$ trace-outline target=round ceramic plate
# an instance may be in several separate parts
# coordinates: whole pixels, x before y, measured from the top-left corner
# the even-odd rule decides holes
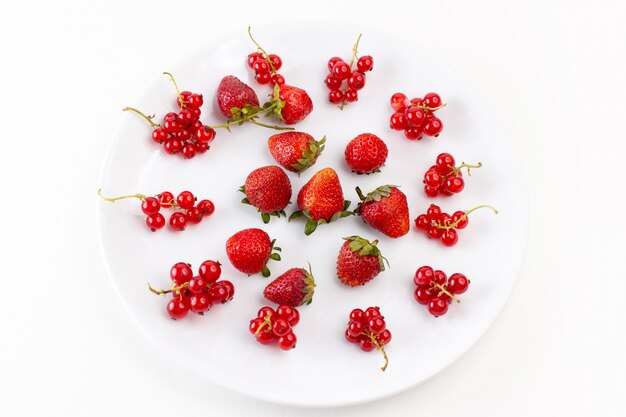
[[[412,220],[434,202],[450,213],[484,203],[498,207],[498,216],[487,210],[473,213],[456,246],[447,248],[412,229],[406,236],[393,240],[368,227],[357,216],[320,226],[312,236],[304,236],[304,220],[275,219],[265,226],[255,208],[241,204],[238,190],[251,170],[275,163],[267,148],[267,137],[277,132],[252,125],[235,126],[230,133],[221,129],[208,152],[189,161],[166,153],[150,140],[150,127],[135,114],[126,114],[105,161],[101,185],[106,195],[189,191],[216,204],[214,215],[180,233],[167,227],[153,234],[145,227],[138,200],[125,200],[112,204],[102,201],[98,211],[98,225],[104,256],[112,281],[129,312],[142,330],[169,357],[215,383],[250,396],[273,402],[303,406],[334,406],[368,402],[406,390],[444,369],[470,348],[490,326],[506,302],[520,270],[527,238],[527,203],[520,163],[504,128],[482,97],[449,67],[405,40],[365,29],[359,53],[372,55],[376,62],[358,101],[341,110],[328,102],[324,83],[327,59],[338,54],[349,61],[354,41],[363,28],[317,23],[297,23],[255,28],[254,36],[268,51],[279,54],[285,62],[281,71],[288,83],[306,89],[314,102],[314,111],[296,127],[318,138],[327,135],[326,149],[315,165],[300,176],[289,172],[294,195],[287,214],[295,210],[296,194],[317,170],[330,166],[338,172],[345,198],[357,204],[356,185],[367,192],[383,184],[398,184],[407,196]],[[255,83],[245,59],[254,48],[243,26],[238,34],[217,39],[178,66],[160,69],[172,71],[182,89],[204,94],[202,121],[212,125],[224,120],[215,107],[215,89],[223,76],[233,74],[254,88],[262,101],[272,89]],[[317,283],[313,304],[300,308],[301,322],[294,328],[299,340],[296,348],[287,352],[257,343],[247,327],[259,308],[269,304],[262,296],[263,287],[288,268],[306,266],[310,261]],[[223,275],[237,286],[234,301],[213,308],[203,316],[192,314],[180,321],[169,320],[165,310],[167,299],[148,292],[147,285],[168,288],[170,266],[181,260],[195,266],[208,259],[222,261]],[[441,136],[412,142],[389,128],[389,97],[398,90],[412,97],[435,91],[449,104],[437,113],[445,125]],[[228,237],[243,228],[262,227],[282,248],[282,262],[269,261],[273,277],[246,276],[230,266],[223,247]],[[379,246],[391,267],[365,286],[350,289],[339,282],[334,268],[343,237],[353,235],[380,240]],[[413,300],[415,269],[426,264],[450,273],[461,272],[471,278],[470,288],[444,317],[435,318]],[[389,367],[382,373],[383,356],[377,351],[367,353],[343,339],[349,312],[356,307],[379,306],[394,337],[387,347]],[[450,152],[460,161],[484,163],[482,168],[473,171],[462,193],[451,197],[426,198],[422,188],[422,176],[440,152]],[[346,166],[343,155],[346,143],[362,132],[373,132],[386,142],[390,155],[380,174],[354,175]],[[161,75],[138,102],[129,104],[160,117],[176,109],[173,85]]]

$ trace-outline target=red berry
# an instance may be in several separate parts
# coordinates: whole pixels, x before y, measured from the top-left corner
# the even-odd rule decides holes
[[[280,74],[273,74],[270,78],[270,80],[271,84],[275,85],[277,84],[280,86],[285,84],[285,78]]]
[[[448,303],[440,298],[438,297],[433,297],[428,304],[428,309],[431,314],[436,317],[440,316],[446,313],[448,309]]]
[[[398,92],[392,95],[390,101],[391,107],[397,112],[404,112],[405,108],[407,107],[408,99],[406,95],[402,93]]]
[[[361,72],[371,71],[373,68],[373,59],[370,55],[366,55],[361,57],[357,60],[357,69]]]
[[[342,61],[338,61],[333,67],[332,70],[332,74],[341,80],[345,80],[346,79],[350,76],[351,72],[350,66],[346,63]]]
[[[466,227],[468,223],[468,217],[465,213],[464,211],[457,211],[453,214],[452,219],[453,223],[456,223],[455,229],[462,229]]]
[[[171,227],[177,230],[182,231],[186,228],[188,221],[188,219],[186,215],[181,212],[174,212],[170,217],[169,222]]]
[[[443,181],[443,176],[436,170],[432,170],[427,171],[424,176],[424,182],[426,186],[434,188],[437,188],[442,185]]]
[[[265,345],[273,343],[275,340],[275,336],[273,332],[267,327],[264,327],[256,336],[256,340],[260,343]]]
[[[180,97],[177,98],[177,102],[178,106],[182,109],[186,106],[192,94],[190,91],[184,91],[180,92]]]
[[[226,280],[222,280],[218,282],[227,292],[227,297],[225,301],[229,301],[233,299],[235,292],[235,288],[231,281]]]
[[[257,317],[260,319],[265,319],[269,317],[270,321],[274,317],[276,313],[275,310],[270,307],[266,306],[258,310]]]
[[[429,197],[436,197],[439,193],[439,188],[435,188],[425,185],[424,188],[425,194]]]
[[[353,102],[358,100],[358,95],[357,91],[349,88],[344,93],[344,99],[348,102]]]
[[[364,325],[362,322],[356,321],[351,321],[348,326],[347,330],[350,335],[354,337],[357,337],[361,335],[361,334],[364,330]]]
[[[225,303],[228,299],[229,295],[228,293],[228,289],[222,285],[218,282],[211,286],[208,291],[208,297],[212,303]]]
[[[270,70],[270,66],[264,58],[259,58],[254,62],[252,67],[257,74],[269,74]]]
[[[349,316],[351,321],[356,321],[364,323],[365,319],[364,311],[358,308],[356,308],[351,311]]]
[[[257,318],[250,321],[249,330],[253,335],[254,335],[264,321],[264,320],[260,318]]]
[[[170,272],[170,277],[173,282],[178,286],[190,281],[193,277],[193,273],[191,267],[186,263],[182,262],[178,262],[171,267]]]
[[[416,286],[421,287],[429,287],[434,280],[434,271],[432,267],[428,266],[423,266],[418,268],[415,274],[414,278],[414,282]]]
[[[338,104],[343,101],[344,97],[343,91],[339,90],[331,90],[328,97],[330,102],[334,104]]]
[[[256,73],[255,75],[255,79],[259,84],[263,85],[268,84],[271,80],[271,76],[269,72],[264,72],[266,73]]]
[[[168,139],[168,133],[162,128],[155,128],[152,133],[152,137],[153,141],[160,144],[164,142],[164,141]]]
[[[426,215],[429,221],[439,221],[440,218],[442,214],[440,207],[434,204],[431,204],[427,210]]]
[[[214,211],[214,204],[209,200],[205,199],[198,202],[197,207],[202,211],[204,216],[208,216],[212,214]]]
[[[291,326],[288,322],[287,320],[280,318],[275,320],[272,324],[272,330],[274,334],[278,337],[282,336],[290,332],[291,332]]]
[[[160,208],[160,204],[157,198],[151,197],[147,197],[142,201],[141,205],[141,209],[144,214],[149,215],[159,212]]]
[[[212,141],[215,137],[216,133],[214,129],[208,126],[202,126],[196,129],[195,134],[196,140],[199,142],[208,143]]]
[[[415,289],[414,296],[415,300],[420,304],[425,305],[427,305],[432,298],[436,296],[436,291],[435,291],[428,287],[418,287]]]
[[[293,332],[291,332],[287,334],[282,336],[278,339],[278,346],[283,350],[289,350],[295,348],[297,342],[297,338]]]
[[[464,188],[464,182],[463,178],[453,175],[446,178],[445,183],[445,187],[449,192],[453,193],[457,193],[461,192]]]
[[[441,236],[441,241],[444,245],[448,247],[453,246],[458,242],[458,235],[455,229],[448,229],[443,232]]]
[[[333,75],[328,75],[325,79],[324,84],[325,82],[325,84],[329,90],[337,90],[341,87],[342,81],[338,78]]]
[[[206,152],[209,148],[209,146],[207,143],[203,142],[197,142],[197,152],[198,154],[202,154]]]
[[[455,159],[451,154],[447,153],[442,153],[437,156],[436,163],[436,168],[441,174],[446,175],[452,172],[455,165]]]
[[[185,128],[182,128],[176,132],[175,136],[179,141],[183,142],[183,143],[191,138],[191,133],[189,129]]]
[[[339,62],[343,62],[343,59],[339,57],[333,57],[329,59],[328,64],[328,68],[329,72],[333,73],[333,67]]]
[[[276,315],[278,318],[282,318],[288,321],[290,321],[294,315],[295,313],[294,314],[295,309],[289,306],[285,305],[280,305],[276,310]]]
[[[193,207],[195,203],[195,198],[193,194],[189,191],[182,191],[177,197],[176,201],[179,207],[183,209],[189,209]]]
[[[216,282],[220,278],[221,274],[221,265],[219,262],[211,260],[205,260],[200,266],[198,271],[198,275],[208,283],[210,284]]]
[[[350,334],[348,329],[346,329],[345,334],[346,340],[347,340],[352,343],[360,342],[359,341],[359,337],[352,336],[351,334]]]
[[[432,109],[432,108],[436,108],[442,105],[442,101],[439,95],[435,93],[427,93],[424,97],[423,101],[425,105]]]
[[[350,88],[357,91],[361,89],[365,86],[365,75],[357,71],[351,73],[349,77],[347,83]]]
[[[427,234],[430,239],[438,239],[442,236],[443,232],[443,229],[435,227],[436,226],[430,226],[427,231]]]
[[[171,139],[167,139],[164,143],[164,149],[166,153],[171,154],[175,154],[181,152],[181,151],[183,147],[183,143],[179,140],[176,138],[169,138]]]
[[[282,66],[282,60],[278,55],[274,54],[270,54],[269,53],[268,58],[272,65],[274,71],[278,71]]]
[[[190,307],[191,311],[198,314],[202,314],[211,308],[212,303],[207,294],[203,293],[195,294],[190,297]]]
[[[381,333],[385,330],[386,326],[385,320],[381,317],[374,317],[370,319],[369,319],[367,324],[370,332],[377,335]]]
[[[364,351],[368,352],[374,350],[375,346],[371,339],[369,337],[365,336],[361,336],[359,340],[359,342],[360,348]]]
[[[255,62],[260,59],[263,59],[263,54],[260,52],[253,52],[248,55],[247,62],[249,67],[252,68]]]
[[[198,109],[202,106],[203,102],[203,97],[201,94],[193,93],[188,98],[186,103],[188,108],[193,109]]]
[[[417,140],[421,139],[422,135],[422,129],[418,127],[409,127],[404,130],[404,132],[406,137],[411,140]]]
[[[201,222],[203,215],[202,211],[197,207],[194,207],[188,210],[187,211],[187,217],[189,222],[195,224],[197,224]]]
[[[165,118],[162,124],[162,128],[165,132],[170,133],[174,133],[179,130],[181,126],[177,119],[178,118],[171,118],[173,117],[167,118],[168,117]]]
[[[155,214],[151,214],[146,217],[146,224],[150,229],[153,232],[160,229],[164,227],[165,223],[165,217],[160,213],[153,213]]]
[[[409,125],[413,127],[422,127],[426,121],[427,117],[425,111],[419,107],[411,106],[405,111],[406,119]]]
[[[183,157],[187,159],[191,159],[192,158],[196,155],[197,151],[197,146],[192,143],[188,143],[183,147],[182,151]]]
[[[178,115],[178,122],[179,122],[181,126],[187,127],[192,125],[196,118],[195,118],[193,113],[191,110],[187,109],[183,109]]]
[[[188,314],[190,307],[189,301],[185,299],[175,298],[170,300],[167,306],[167,311],[171,318],[175,320],[182,319]]]
[[[378,307],[370,307],[366,309],[364,315],[366,320],[368,320],[374,317],[381,317],[381,314]]]
[[[159,195],[159,200],[162,207],[171,207],[172,205],[175,201],[174,196],[171,192],[167,191],[165,191],[160,194]]]
[[[191,111],[193,118],[193,123],[190,125],[194,127],[195,121],[196,123],[201,115],[201,110],[198,108],[190,108],[189,110]]]
[[[435,270],[434,273],[434,279],[433,277],[434,282],[440,285],[444,285],[447,281],[447,276],[444,271],[439,270]]]
[[[394,130],[403,130],[407,128],[408,127],[408,123],[406,117],[406,115],[402,112],[397,112],[393,114],[392,115],[390,119],[390,127]]]
[[[466,276],[460,273],[453,273],[448,280],[447,287],[448,291],[454,294],[459,294],[463,293],[467,290],[470,283]]]
[[[436,117],[432,116],[433,117],[429,117],[424,128],[424,132],[426,135],[433,136],[438,136],[442,130],[443,129],[443,125],[441,121],[441,120]]]
[[[387,329],[385,329],[381,334],[377,336],[378,343],[381,345],[386,345],[391,341],[392,337],[392,336],[391,332]]]
[[[293,310],[293,314],[289,322],[291,326],[294,326],[299,323],[300,317],[300,315],[297,309],[294,308]]]
[[[203,278],[199,277],[195,277],[188,281],[188,284],[187,289],[193,294],[198,294],[202,293],[206,288],[207,290],[207,283]]]
[[[426,230],[430,224],[430,222],[425,214],[420,214],[415,220],[415,224],[418,229],[422,230]]]

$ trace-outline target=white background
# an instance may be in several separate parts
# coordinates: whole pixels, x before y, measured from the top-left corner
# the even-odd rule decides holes
[[[623,158],[625,146],[626,82],[626,8],[623,2],[457,2],[432,1],[393,3],[383,9],[374,2],[223,2],[212,4],[205,2],[26,2],[4,4],[0,16],[0,131],[2,282],[5,289],[0,308],[0,406],[6,415],[138,415],[303,416],[423,415],[432,416],[624,415],[626,384],[625,285],[626,281]],[[507,306],[487,335],[454,365],[421,386],[387,400],[350,408],[322,410],[292,409],[252,400],[210,384],[190,372],[176,368],[146,341],[127,316],[105,273],[95,233],[96,194],[102,157],[122,117],[120,108],[136,99],[161,72],[223,32],[242,31],[246,26],[304,18],[357,22],[403,35],[457,69],[489,101],[508,129],[523,162],[530,196],[531,226],[528,250],[520,280]]]

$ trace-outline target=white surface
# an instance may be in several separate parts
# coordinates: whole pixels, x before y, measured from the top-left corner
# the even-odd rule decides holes
[[[253,34],[265,47],[278,44],[285,64],[281,71],[289,83],[306,88],[316,108],[297,128],[318,137],[327,136],[326,148],[314,166],[300,176],[290,174],[294,195],[287,212],[294,212],[297,192],[319,168],[331,166],[338,172],[345,198],[357,203],[356,185],[368,192],[383,184],[399,184],[408,199],[412,220],[434,202],[450,213],[489,202],[500,210],[497,217],[488,211],[476,212],[454,248],[447,248],[414,230],[400,239],[391,239],[369,228],[356,216],[320,228],[308,238],[303,233],[304,221],[276,220],[264,226],[257,211],[240,203],[239,187],[252,169],[275,163],[267,149],[267,137],[275,133],[252,125],[219,132],[209,152],[190,161],[171,157],[151,141],[148,123],[132,114],[126,115],[108,156],[101,185],[108,196],[138,191],[149,194],[187,189],[216,203],[214,216],[180,233],[164,230],[153,234],[145,227],[138,200],[98,205],[99,223],[106,261],[112,278],[129,312],[159,349],[212,381],[256,398],[300,406],[333,406],[367,402],[408,389],[446,367],[474,344],[500,312],[520,272],[528,230],[528,204],[519,161],[501,123],[481,97],[454,72],[428,55],[418,52],[402,57],[411,42],[369,30],[360,47],[362,54],[371,54],[378,61],[358,102],[341,111],[326,101],[328,91],[321,81],[326,74],[325,61],[336,52],[326,46],[334,40],[343,40],[348,54],[358,27],[302,22],[273,27],[257,27]],[[258,309],[268,303],[261,294],[268,280],[239,273],[227,261],[223,244],[233,233],[246,227],[261,227],[283,248],[281,263],[269,263],[274,278],[289,268],[311,264],[318,283],[312,305],[300,308],[301,320],[295,330],[299,346],[289,354],[256,343],[246,328]],[[236,284],[235,300],[200,317],[194,315],[175,323],[164,312],[167,299],[154,297],[146,290],[146,280],[159,287],[168,287],[168,269],[177,261],[191,262],[195,267],[208,258],[224,262],[223,277]],[[252,72],[245,67],[245,58],[253,48],[244,30],[210,43],[172,69],[181,87],[205,94],[204,122],[216,124],[222,118],[213,111],[215,90],[222,76],[233,73],[252,84]],[[449,104],[437,114],[444,120],[445,129],[439,138],[412,142],[388,128],[390,94],[406,88],[420,93],[436,90]],[[473,281],[461,304],[452,306],[444,318],[436,319],[413,300],[415,270],[426,263],[451,274],[462,271]],[[336,258],[344,236],[356,235],[379,240],[379,247],[392,266],[371,283],[357,289],[344,286],[336,278]],[[381,374],[382,355],[361,352],[343,338],[349,312],[355,307],[380,306],[394,337],[387,349],[391,362],[385,374]],[[453,198],[428,199],[423,193],[421,176],[443,150],[453,153],[461,161],[482,161],[484,166],[467,179],[467,190]],[[390,154],[381,174],[361,176],[351,173],[343,158],[346,143],[362,132],[374,132],[387,142]],[[174,91],[169,80],[161,76],[135,106],[149,113],[164,114],[174,109]],[[260,95],[268,95],[270,87],[256,88]],[[306,39],[301,33],[319,33],[318,37]]]
[[[365,1],[362,7],[321,2],[297,10],[286,2],[227,11],[233,4],[200,2],[184,10],[170,2],[135,5],[129,2],[6,4],[0,17],[0,113],[4,115],[0,164],[4,202],[1,208],[5,297],[0,306],[0,389],[4,413],[12,415],[183,415],[193,413],[229,416],[303,416],[424,415],[435,416],[623,415],[626,375],[623,295],[626,291],[622,212],[623,116],[626,112],[624,4],[620,2],[489,2],[455,3],[428,1],[398,9],[375,10]],[[198,49],[214,34],[292,17],[327,18],[361,22],[415,37],[422,47],[453,66],[476,87],[501,117],[520,153],[529,185],[531,224],[528,252],[518,286],[496,323],[467,355],[427,383],[394,397],[371,404],[340,409],[312,410],[277,406],[247,398],[204,381],[194,373],[167,364],[130,321],[107,278],[97,245],[94,217],[100,161],[123,114],[119,110],[146,89],[157,73]]]

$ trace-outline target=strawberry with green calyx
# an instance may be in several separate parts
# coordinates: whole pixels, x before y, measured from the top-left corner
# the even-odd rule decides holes
[[[377,245],[377,239],[372,242],[358,236],[343,237],[345,241],[340,250],[337,261],[337,274],[340,281],[344,284],[352,287],[362,285],[370,281],[374,278],[381,272],[385,270],[384,261],[389,265],[387,259],[383,257]]]
[[[248,275],[255,274],[261,272],[264,277],[270,276],[270,271],[267,265],[268,260],[280,261],[281,257],[277,252],[281,252],[281,248],[275,246],[276,239],[270,241],[270,237],[265,231],[255,228],[241,230],[228,239],[225,246],[228,258],[234,268]]]
[[[291,307],[295,307],[311,303],[316,284],[309,263],[309,270],[302,268],[291,268],[266,286],[263,293],[265,298],[274,303],[281,305],[287,305]]]
[[[361,200],[354,212],[362,217],[363,221],[375,229],[392,238],[396,238],[404,235],[408,233],[410,227],[409,212],[406,196],[394,185],[384,185],[377,188],[365,196],[362,193],[359,187],[356,187],[356,192]]]
[[[325,147],[326,136],[317,141],[310,134],[302,132],[291,131],[289,132],[283,132],[270,136],[268,140],[268,147],[276,162],[288,171],[300,173],[314,164]]]
[[[278,166],[265,166],[257,169],[251,172],[247,177],[244,185],[238,190],[246,195],[241,202],[256,207],[261,214],[262,219],[264,223],[270,222],[270,216],[280,217],[281,215],[286,217],[284,210],[286,206],[290,203],[292,192],[291,184],[285,172]]]
[[[302,188],[299,192],[297,202],[300,210],[295,212],[289,217],[289,221],[304,216],[308,219],[305,225],[305,234],[309,235],[314,232],[318,225],[331,222],[354,214],[348,210],[351,201],[344,200],[342,188],[336,172],[331,168],[324,168],[316,173]]]
[[[282,121],[285,125],[292,125],[301,121],[309,115],[313,109],[313,104],[311,99],[304,89],[288,85],[281,85],[275,84],[271,100],[263,105],[265,112],[272,108],[272,112],[266,115],[271,116]]]

